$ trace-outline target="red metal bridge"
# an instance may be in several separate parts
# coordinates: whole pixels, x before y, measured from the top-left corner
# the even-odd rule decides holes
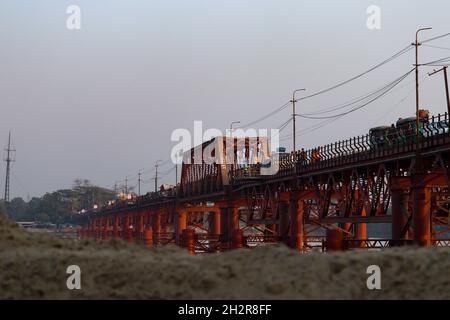
[[[251,247],[282,242],[298,250],[338,250],[358,248],[379,248],[412,244],[423,246],[448,246],[450,197],[450,134],[448,113],[431,117],[421,123],[418,137],[416,127],[388,130],[381,138],[368,134],[292,154],[280,154],[272,159],[270,165],[278,167],[278,172],[269,175],[261,174],[265,167],[257,158],[256,149],[268,149],[267,140],[261,139],[253,143],[247,137],[240,148],[233,148],[232,157],[246,156],[248,165],[228,164],[224,147],[230,138],[219,137],[196,147],[203,151],[215,144],[215,152],[225,161],[208,163],[183,160],[181,183],[173,189],[152,193],[129,200],[122,200],[82,215],[79,237],[103,240],[118,238],[151,246],[173,243],[186,248],[192,253],[215,252],[232,248]],[[390,223],[392,235],[386,239],[369,238],[367,234],[367,224]],[[195,149],[187,156],[193,161]]]

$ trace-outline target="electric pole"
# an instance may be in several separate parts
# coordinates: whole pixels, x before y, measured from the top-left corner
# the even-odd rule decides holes
[[[7,154],[5,159],[6,165],[5,187],[4,192],[4,200],[5,202],[9,202],[10,196],[10,163],[15,161],[12,158],[12,153],[16,151],[15,150],[11,148],[11,132],[9,132],[8,141],[8,145],[6,149],[5,150]]]
[[[418,40],[418,35],[420,31],[429,30],[433,28],[429,27],[426,27],[428,28],[421,28],[416,31],[415,43],[412,44],[415,46],[415,63],[416,97],[416,173],[421,170],[421,167],[419,163],[420,161],[420,143],[419,141],[420,137],[419,126],[420,128],[419,109],[419,46],[421,45]]]
[[[428,73],[429,76],[431,76],[441,71],[443,71],[444,76],[445,88],[446,97],[447,105],[447,113],[450,117],[450,98],[449,94],[448,81],[447,70],[448,66],[443,66],[442,68],[438,70],[434,70],[432,73]]]
[[[126,177],[125,180],[125,195],[128,195],[128,177]]]
[[[296,92],[300,91],[304,91],[307,89],[297,89],[293,91],[293,93],[292,100],[289,102],[292,102],[292,113],[293,131],[293,153],[295,158],[296,148],[296,120],[295,122],[296,114],[296,105],[295,105],[297,101],[295,97]]]
[[[179,150],[180,151],[175,154],[176,161],[175,166],[175,186],[177,186],[178,182],[178,166],[180,157],[182,157],[182,152],[183,151]]]
[[[139,170],[138,177],[138,196],[142,195],[141,194],[141,173]]]
[[[412,214],[413,236],[414,243],[421,245],[429,246],[431,233],[431,225],[430,208],[427,209],[426,202],[430,193],[426,186],[424,171],[421,155],[421,143],[419,104],[419,46],[421,45],[418,40],[418,35],[420,31],[432,29],[430,28],[421,28],[416,31],[415,45],[415,59],[416,93],[416,141],[415,168],[411,175],[411,181],[412,183],[410,192],[412,197]]]
[[[162,160],[157,160],[155,164],[155,192],[157,192],[158,178],[158,168],[159,162]]]

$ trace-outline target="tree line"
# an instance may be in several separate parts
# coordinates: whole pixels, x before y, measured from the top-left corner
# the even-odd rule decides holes
[[[115,198],[115,191],[93,185],[87,180],[76,179],[72,188],[59,190],[46,194],[41,197],[33,197],[28,202],[20,197],[13,198],[10,202],[1,204],[0,205],[9,217],[18,221],[34,221],[42,223],[53,223],[57,224],[66,223],[74,223],[77,215],[81,210],[91,208],[96,204],[101,205]]]

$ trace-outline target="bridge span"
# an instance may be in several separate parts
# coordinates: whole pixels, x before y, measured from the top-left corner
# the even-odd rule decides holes
[[[224,147],[230,138],[218,137],[197,147],[203,151],[215,144],[215,153],[223,160],[210,163],[189,161],[194,159],[194,149],[185,155],[182,166],[181,182],[174,188],[118,201],[81,215],[79,237],[106,240],[113,238],[155,246],[173,243],[194,253],[215,252],[234,248],[251,247],[282,242],[299,251],[314,250],[339,250],[359,248],[379,248],[413,244],[421,246],[449,246],[450,174],[450,140],[449,117],[446,113],[421,120],[417,140],[416,120],[397,122],[396,126],[375,128],[368,134],[295,153],[279,153],[264,162],[258,157],[258,150],[268,152],[268,139],[261,139],[253,144],[248,137],[241,146],[233,149],[232,158],[243,157],[246,161],[230,164]],[[383,239],[368,236],[367,224],[386,223],[391,226],[391,236]],[[272,174],[262,174],[268,166],[279,168]]]

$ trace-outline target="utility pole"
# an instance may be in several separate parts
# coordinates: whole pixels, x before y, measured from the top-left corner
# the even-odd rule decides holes
[[[297,101],[295,97],[296,92],[300,91],[304,91],[307,89],[297,89],[293,91],[292,100],[289,102],[292,102],[292,113],[293,131],[293,153],[295,158],[296,148],[296,120],[295,122],[296,114],[296,105],[295,105]]]
[[[426,246],[430,246],[431,228],[431,222],[429,202],[430,200],[430,190],[426,186],[424,170],[421,155],[420,132],[419,103],[419,48],[420,44],[418,40],[418,35],[420,31],[429,30],[432,28],[421,28],[416,31],[415,45],[415,65],[416,87],[416,142],[415,167],[411,177],[412,186],[411,184],[412,208],[413,239],[415,244]]]
[[[182,150],[179,150],[175,155],[176,160],[175,169],[175,186],[177,186],[178,182],[178,167],[180,156],[182,159],[183,153],[182,155]]]
[[[447,105],[447,113],[449,117],[450,115],[450,98],[449,94],[448,81],[447,70],[448,66],[443,66],[441,69],[437,70],[433,70],[433,72],[432,73],[428,73],[429,76],[431,76],[441,71],[443,71],[444,76],[445,88],[446,97]]]
[[[293,147],[292,154],[293,160],[292,158],[293,164],[293,173],[294,181],[296,184],[297,174],[297,165],[296,158],[297,160],[296,153],[296,122],[295,120],[297,115],[296,112],[296,103],[297,101],[295,97],[296,92],[303,91],[307,90],[303,88],[299,89],[293,90],[292,99],[290,102],[292,102],[292,112],[293,132]]]
[[[138,196],[142,195],[141,194],[141,173],[139,170],[138,177]]]
[[[4,196],[4,200],[5,202],[9,202],[10,196],[10,163],[15,161],[12,158],[12,153],[16,151],[15,150],[11,148],[11,132],[9,132],[8,141],[8,145],[6,149],[5,150],[7,153],[5,160],[6,164],[6,172],[5,183]]]
[[[157,160],[155,164],[155,192],[157,192],[158,178],[158,168],[159,162],[162,160]]]
[[[128,195],[128,177],[126,177],[125,180],[125,195]]]
[[[428,28],[421,28],[416,31],[415,43],[412,44],[415,46],[415,63],[416,97],[416,172],[421,170],[421,167],[419,163],[420,161],[420,143],[419,141],[420,137],[419,128],[420,124],[419,113],[419,46],[421,45],[418,40],[418,35],[420,31],[429,30],[433,28],[429,27],[426,27]]]

